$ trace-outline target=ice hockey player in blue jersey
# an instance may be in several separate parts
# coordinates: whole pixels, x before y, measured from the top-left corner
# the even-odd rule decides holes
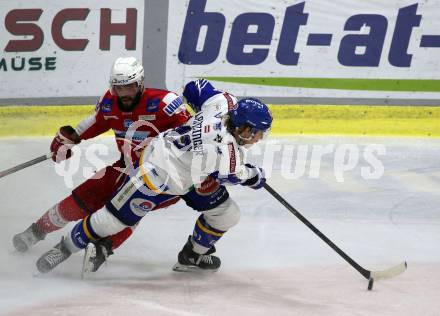
[[[41,256],[36,263],[39,272],[46,273],[68,258],[72,253],[80,251],[92,242],[117,233],[128,226],[134,226],[156,205],[178,196],[182,197],[189,206],[200,212],[193,231],[178,256],[178,261],[173,268],[176,272],[197,269],[216,271],[220,266],[221,260],[212,254],[216,251],[215,244],[229,229],[238,223],[240,215],[238,206],[229,195],[225,185],[242,185],[257,189],[261,188],[265,182],[264,172],[261,168],[249,164],[243,161],[244,149],[256,143],[267,135],[271,128],[272,116],[267,106],[259,100],[252,98],[237,99],[228,93],[217,90],[206,80],[200,79],[186,84],[183,94],[187,103],[193,107],[196,113],[186,124],[158,135],[144,151],[122,187],[117,191],[105,207],[76,224],[72,231],[53,248]]]

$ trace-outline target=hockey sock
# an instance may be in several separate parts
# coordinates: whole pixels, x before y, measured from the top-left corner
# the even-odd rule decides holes
[[[48,210],[37,220],[36,224],[38,228],[41,232],[46,234],[60,229],[64,227],[68,222],[73,221],[84,218],[88,214],[83,210],[81,209],[75,201],[72,195],[71,195],[66,198],[60,202],[56,204]]]
[[[98,235],[97,235],[90,224],[90,216],[88,216],[76,224],[66,239],[71,241],[72,244],[69,244],[69,250],[74,252],[76,248],[77,249],[84,249],[90,241],[92,241],[102,238]]]
[[[204,254],[221,238],[225,232],[214,228],[208,224],[204,218],[204,216],[202,213],[197,220],[194,228],[192,241],[193,245],[193,250],[197,253]]]

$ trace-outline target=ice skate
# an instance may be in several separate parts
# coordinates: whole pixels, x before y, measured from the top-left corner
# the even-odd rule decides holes
[[[50,250],[41,256],[38,260],[36,264],[37,268],[40,273],[46,273],[52,270],[61,263],[70,257],[71,253],[67,248],[64,241],[64,238],[62,238],[61,241]]]
[[[97,241],[89,243],[86,248],[85,251],[83,262],[82,272],[81,276],[83,277],[88,274],[92,272],[96,272],[100,267],[106,261],[109,256],[113,254],[112,247],[112,243],[110,239],[102,239]]]
[[[12,241],[13,243],[14,248],[19,252],[24,252],[28,251],[29,248],[34,245],[39,241],[44,239],[46,235],[46,234],[40,231],[35,223],[34,223],[30,226],[24,231],[15,235],[14,236]]]
[[[214,246],[205,254],[199,254],[193,251],[193,246],[191,240],[192,237],[190,235],[187,242],[184,246],[183,249],[179,252],[178,257],[178,261],[173,267],[174,271],[182,272],[193,271],[205,271],[216,272],[219,268],[221,264],[221,260],[217,256],[210,255],[216,251]]]

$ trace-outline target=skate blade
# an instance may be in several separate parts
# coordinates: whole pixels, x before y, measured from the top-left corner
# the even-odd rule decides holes
[[[10,249],[9,252],[10,255],[17,256],[23,256],[28,253],[24,252],[21,252],[14,248],[15,249]]]
[[[190,265],[183,265],[179,263],[177,263],[173,266],[172,270],[178,272],[184,272],[203,273],[213,273],[218,271],[218,267],[217,269],[202,269],[196,266]]]
[[[48,278],[53,278],[54,275],[57,275],[56,271],[54,274],[54,272],[50,273],[44,273],[40,271],[36,270],[35,270],[32,275],[33,278],[43,278],[41,279]]]
[[[30,247],[26,243],[19,239],[15,238],[14,237],[12,242],[13,244],[14,250],[18,253],[24,254],[24,253],[28,252],[28,251]]]
[[[43,277],[43,273],[42,273],[39,271],[34,271],[33,275],[31,275],[35,278],[39,278]]]
[[[90,259],[96,257],[96,248],[94,244],[90,243],[86,246],[86,247],[84,255],[82,268],[81,275],[81,279],[83,279],[93,272],[93,265],[90,261]]]

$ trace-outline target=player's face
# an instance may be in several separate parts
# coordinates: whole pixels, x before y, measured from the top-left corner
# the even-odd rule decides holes
[[[113,88],[123,106],[128,107],[132,106],[135,99],[139,90],[137,83],[130,83],[132,84],[124,85],[117,85],[113,86]]]
[[[249,147],[256,143],[262,139],[264,135],[264,132],[260,131],[258,131],[255,133],[253,135],[250,128],[245,128],[241,133],[241,138],[243,141],[244,145],[248,145],[246,146]]]

